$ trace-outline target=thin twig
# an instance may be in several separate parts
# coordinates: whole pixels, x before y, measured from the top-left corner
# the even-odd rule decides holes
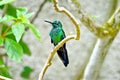
[[[38,16],[46,2],[48,1],[46,0],[44,0],[39,6],[39,8],[32,19],[30,21],[31,23],[35,23],[34,22]],[[27,27],[26,26],[25,31],[28,31],[30,29]]]
[[[47,60],[40,74],[39,75],[39,79],[37,80],[42,80],[46,71],[51,64],[51,62],[53,58],[53,57],[58,49],[63,46],[63,44],[72,39],[79,40],[80,36],[80,28],[79,24],[74,17],[69,11],[62,7],[59,7],[58,4],[58,0],[53,0],[55,9],[57,12],[62,12],[66,14],[70,19],[70,21],[71,19],[74,25],[75,25],[76,31],[76,35],[74,35],[68,36],[64,39],[56,46],[55,47],[51,52],[50,55],[49,55]]]
[[[44,0],[40,5],[38,10],[35,15],[31,20],[31,23],[34,23],[35,19],[37,18],[43,7],[47,1],[48,0]]]
[[[2,35],[2,37],[5,37],[7,32],[9,31],[11,27],[10,26],[8,27],[7,28]]]
[[[3,80],[14,80],[0,75],[0,80],[2,79]]]

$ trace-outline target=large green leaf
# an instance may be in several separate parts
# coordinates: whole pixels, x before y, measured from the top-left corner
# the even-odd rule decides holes
[[[29,78],[30,77],[30,73],[34,70],[32,69],[28,66],[25,66],[24,69],[21,74],[21,77],[25,78]]]
[[[26,27],[27,26],[28,26],[34,34],[36,37],[36,38],[40,40],[41,37],[39,31],[38,30],[33,24],[29,23],[24,23]]]
[[[0,3],[0,5],[2,5],[10,3],[16,0],[1,0]]]
[[[20,42],[19,42],[23,49],[24,53],[30,56],[31,54],[31,52],[27,44],[21,40]]]
[[[5,41],[5,49],[7,53],[7,54],[11,59],[16,61],[19,62],[22,60],[23,54],[23,50],[21,46],[19,45],[21,44],[19,44],[13,40],[8,38],[6,38]]]
[[[12,31],[15,37],[17,42],[19,42],[19,41],[21,38],[25,30],[24,31],[25,28],[23,24],[17,23],[15,24],[13,24],[12,27]]]

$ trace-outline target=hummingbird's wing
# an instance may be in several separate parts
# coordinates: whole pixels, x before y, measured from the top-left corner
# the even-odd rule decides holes
[[[65,46],[65,45],[64,43],[63,47],[62,47],[58,50],[57,51],[58,55],[62,61],[65,66],[66,68],[69,63],[68,55],[67,54],[67,50]]]
[[[59,56],[63,63],[64,63],[65,67],[69,64],[69,61],[67,53],[66,44],[64,44],[57,52]],[[64,31],[62,30],[63,31],[63,35],[61,36],[61,40],[62,40],[66,37]]]
[[[61,36],[61,40],[65,38],[66,36],[64,31],[63,30],[62,28],[63,35]]]
[[[51,43],[53,43],[53,40],[51,38]]]

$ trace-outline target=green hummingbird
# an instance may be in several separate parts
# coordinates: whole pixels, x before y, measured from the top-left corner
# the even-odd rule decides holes
[[[53,45],[55,46],[66,37],[65,34],[65,33],[62,28],[62,23],[61,22],[56,20],[53,22],[52,22],[45,20],[45,22],[47,22],[51,24],[52,24],[52,28],[49,34],[51,38],[51,43],[55,44]],[[67,66],[69,63],[69,61],[67,53],[66,44],[65,44],[58,50],[57,51],[58,55],[62,61],[65,67],[67,67]]]

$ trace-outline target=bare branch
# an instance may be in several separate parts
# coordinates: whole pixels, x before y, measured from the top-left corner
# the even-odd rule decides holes
[[[51,52],[50,55],[49,55],[45,65],[44,66],[39,76],[39,79],[37,80],[42,80],[47,69],[51,64],[51,59],[52,61],[53,57],[58,49],[63,46],[63,44],[72,39],[79,40],[80,36],[80,28],[79,24],[71,13],[66,9],[62,7],[59,7],[58,4],[58,0],[53,0],[55,9],[56,11],[65,13],[70,19],[70,21],[71,19],[74,25],[75,25],[76,31],[76,35],[74,35],[68,36],[64,39],[56,46],[55,47]]]
[[[112,43],[116,36],[119,31],[119,27],[117,26],[120,26],[120,14],[119,16],[120,12],[120,8],[118,8],[111,18],[108,20],[108,24],[110,24],[113,28],[114,35],[103,38],[98,38],[98,40],[96,44],[90,59],[88,65],[87,63],[87,67],[86,67],[83,80],[96,80],[98,75],[103,63],[109,49]]]

